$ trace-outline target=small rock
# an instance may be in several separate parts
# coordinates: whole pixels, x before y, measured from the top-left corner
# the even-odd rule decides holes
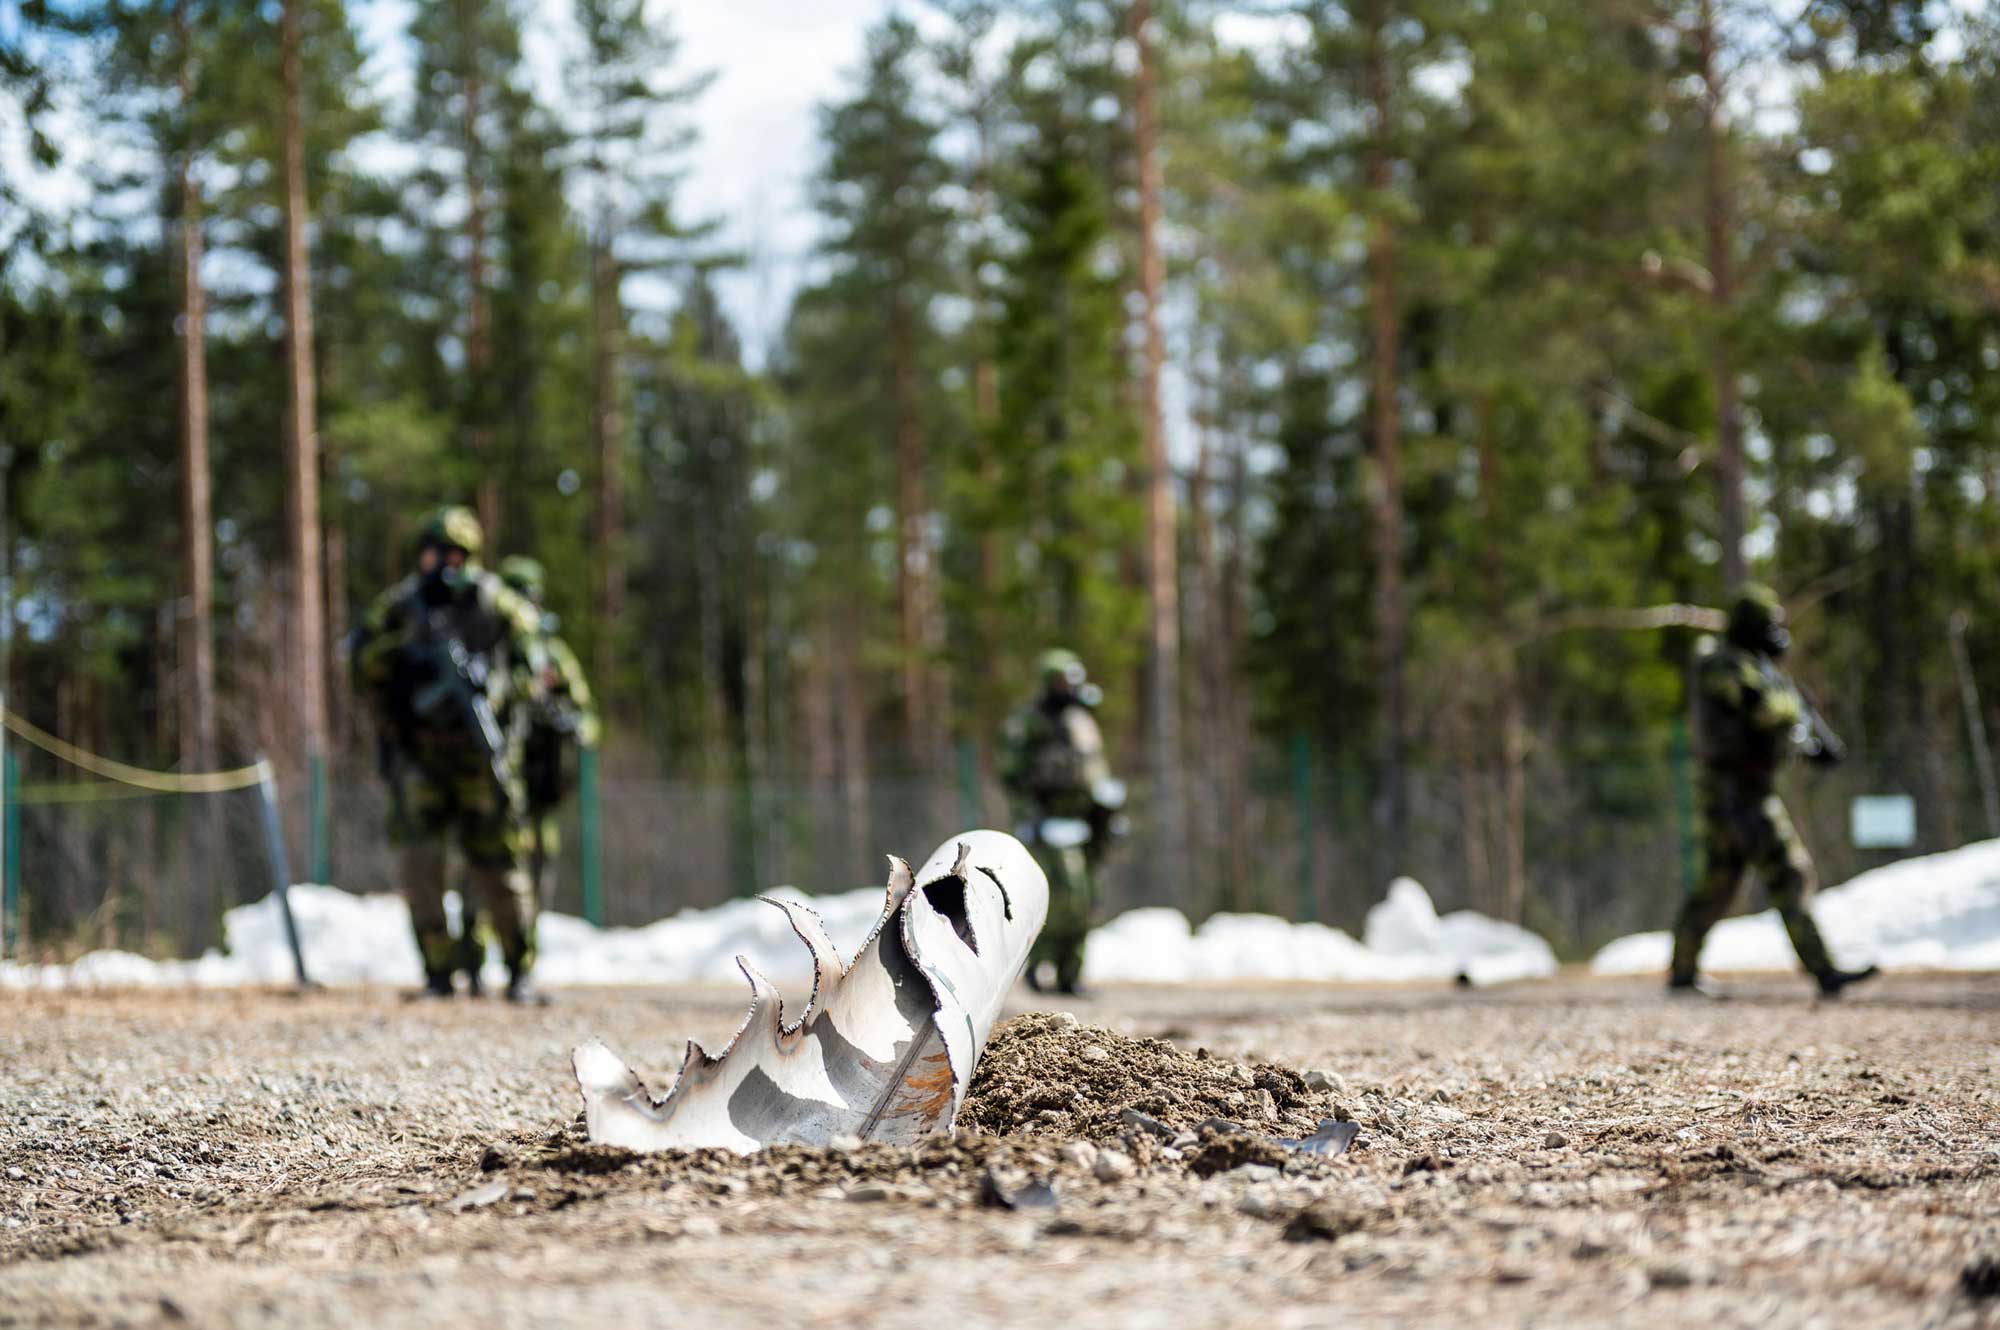
[[[1282,1175],[1282,1170],[1271,1165],[1254,1163],[1241,1166],[1233,1171],[1241,1178],[1252,1183],[1257,1183],[1273,1181]]]
[[[478,1166],[482,1172],[491,1172],[503,1170],[512,1166],[514,1161],[510,1152],[498,1144],[489,1144],[482,1153]]]
[[[1685,1288],[1708,1281],[1704,1276],[1704,1272],[1691,1265],[1672,1262],[1664,1262],[1648,1266],[1645,1273],[1648,1284],[1654,1289],[1674,1289]]]
[[[1074,1140],[1066,1143],[1058,1150],[1058,1156],[1066,1164],[1087,1169],[1091,1168],[1096,1161],[1099,1153],[1097,1148],[1092,1142],[1081,1140]]]
[[[1110,1183],[1131,1176],[1135,1170],[1135,1164],[1129,1155],[1114,1149],[1106,1149],[1098,1153],[1093,1165],[1093,1174],[1099,1182]]]
[[[503,1199],[510,1190],[509,1184],[503,1180],[496,1180],[461,1193],[447,1202],[444,1208],[453,1213],[461,1213],[467,1210],[491,1205]]]
[[[1320,1200],[1298,1211],[1286,1225],[1283,1236],[1292,1242],[1331,1241],[1361,1229],[1365,1224],[1365,1217],[1358,1212],[1343,1208],[1328,1200]]]
[[[1195,1132],[1183,1130],[1175,1135],[1170,1142],[1171,1147],[1184,1151],[1199,1145],[1201,1139]]]
[[[1078,1018],[1072,1013],[1066,1011],[1053,1013],[1053,1019],[1058,1023],[1066,1027],[1076,1027],[1079,1023]]]
[[[841,1154],[847,1154],[860,1149],[863,1143],[861,1138],[857,1135],[852,1133],[835,1133],[828,1139],[827,1147],[830,1151]]]
[[[26,1176],[25,1170],[18,1167],[11,1167],[7,1169],[6,1175],[11,1180],[17,1181],[24,1180]]]
[[[1565,1148],[1569,1143],[1568,1138],[1559,1132],[1551,1131],[1544,1137],[1543,1148],[1552,1150]]]
[[[1246,1192],[1238,1201],[1236,1207],[1238,1212],[1252,1218],[1265,1220],[1273,1218],[1280,1212],[1281,1204],[1274,1188],[1259,1187]]]
[[[1447,1091],[1440,1087],[1434,1091],[1430,1097],[1430,1102],[1438,1104],[1445,1104],[1450,1102],[1451,1097]]]
[[[2000,1252],[1990,1252],[1977,1257],[1966,1265],[1961,1273],[1960,1286],[1966,1297],[1979,1301],[2000,1299]]]
[[[845,1190],[844,1199],[851,1202],[873,1202],[886,1201],[894,1195],[888,1186],[877,1183],[864,1183]]]
[[[719,1221],[712,1217],[703,1215],[693,1215],[682,1221],[681,1230],[683,1235],[690,1237],[713,1237],[721,1235],[721,1228]]]
[[[1082,1051],[1080,1055],[1084,1060],[1092,1062],[1103,1062],[1109,1060],[1110,1056],[1109,1050],[1101,1045],[1094,1044],[1086,1046]]]
[[[1346,1086],[1340,1076],[1326,1071],[1314,1069],[1305,1072],[1302,1078],[1307,1090],[1343,1092]]]

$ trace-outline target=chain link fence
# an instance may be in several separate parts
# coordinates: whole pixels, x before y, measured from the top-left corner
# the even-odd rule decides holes
[[[1183,770],[1179,816],[1159,806],[1143,773],[1131,782],[1130,834],[1109,857],[1100,910],[1172,905],[1197,920],[1224,909],[1320,920],[1355,932],[1397,872],[1418,878],[1441,909],[1517,915],[1572,959],[1621,934],[1667,925],[1698,862],[1692,772],[1676,747],[1660,753],[1610,749],[1587,760],[1539,753],[1526,759],[1514,788],[1499,763],[1413,767],[1403,852],[1389,850],[1370,769],[1326,764],[1300,740],[1260,746],[1233,762]],[[953,833],[974,825],[1013,826],[1003,792],[967,748],[944,770],[847,780],[768,771],[722,780],[604,774],[592,794],[598,831],[595,900],[587,889],[584,801],[563,806],[547,868],[552,909],[632,926],[782,884],[826,892],[884,881],[887,852],[920,859]],[[16,760],[7,805],[13,952],[48,959],[99,946],[188,956],[221,942],[221,913],[269,892],[272,866],[255,789],[209,794],[101,793],[101,787],[66,784],[60,765],[31,753]],[[1828,884],[1900,857],[1946,849],[1989,834],[1971,767],[1930,751],[1858,753],[1837,771],[1791,771],[1781,787]],[[386,840],[387,793],[366,762],[338,763],[328,776],[318,817],[309,773],[281,768],[278,790],[293,877],[305,881],[319,864],[333,883],[357,893],[394,890],[397,861]],[[1903,848],[1857,849],[1848,834],[1851,801],[1862,795],[1910,795],[1916,808],[1914,838]]]

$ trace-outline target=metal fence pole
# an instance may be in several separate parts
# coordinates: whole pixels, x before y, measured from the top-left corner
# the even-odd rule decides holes
[[[1964,639],[1969,617],[1962,608],[1953,613],[1949,621],[1949,637],[1967,730],[1973,753],[1989,835],[2000,838],[2000,781],[1996,777],[1993,757],[1989,746],[1977,689]]]
[[[273,879],[273,893],[277,901],[288,944],[293,956],[298,983],[302,988],[310,986],[301,944],[289,899],[290,870],[279,816],[273,767],[267,758],[260,757],[258,786],[266,848]]]
[[[1317,884],[1314,825],[1314,774],[1311,748],[1304,734],[1294,734],[1290,741],[1290,763],[1298,837],[1297,916],[1300,921],[1312,921],[1317,919]]]
[[[1690,892],[1694,889],[1699,871],[1694,818],[1694,805],[1688,732],[1685,718],[1676,717],[1672,732],[1671,761],[1683,890]]]
[[[604,919],[601,876],[601,814],[597,754],[596,748],[584,747],[579,752],[579,794],[582,910],[585,920],[594,925],[602,926]]]
[[[327,883],[331,881],[328,796],[325,759],[320,753],[313,753],[308,757],[309,779],[309,848],[310,880],[316,883]]]
[[[21,903],[20,862],[20,805],[18,796],[19,776],[17,760],[12,750],[0,749],[0,955],[16,955],[21,945],[19,916]]]
[[[979,790],[976,746],[969,738],[961,737],[955,741],[959,804],[960,808],[959,822],[962,827],[971,828],[984,826],[984,819]]]

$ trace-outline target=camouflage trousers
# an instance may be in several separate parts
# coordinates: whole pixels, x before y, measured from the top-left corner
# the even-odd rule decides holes
[[[1049,898],[1045,923],[1033,945],[1027,967],[1032,974],[1046,961],[1054,968],[1054,987],[1061,992],[1075,992],[1080,979],[1094,904],[1095,861],[1080,848],[1058,850],[1036,845],[1035,853],[1048,878]]]
[[[532,891],[541,909],[551,908],[556,883],[551,866],[560,856],[562,842],[559,817],[554,807],[530,808],[524,824],[524,858],[530,878]]]
[[[1759,875],[1804,969],[1817,976],[1832,967],[1827,950],[1808,908],[1817,883],[1814,865],[1781,800],[1774,793],[1742,793],[1727,788],[1703,791],[1703,873],[1684,903],[1675,928],[1671,977],[1685,981],[1695,976],[1703,942],[1711,929],[1731,912],[1747,871]]]
[[[535,948],[536,901],[522,858],[523,835],[520,791],[516,785],[503,797],[480,753],[472,751],[432,755],[430,762],[405,766],[396,785],[389,822],[390,841],[401,849],[402,886],[427,975],[447,975],[465,963],[473,944],[475,915],[485,911],[511,973],[526,974],[532,967]],[[462,938],[453,938],[444,906],[447,847],[455,838],[464,856],[469,888],[462,913]]]

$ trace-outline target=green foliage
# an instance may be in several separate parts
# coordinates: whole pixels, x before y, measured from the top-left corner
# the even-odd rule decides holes
[[[1368,854],[1383,730],[1368,432],[1376,374],[1370,236],[1392,237],[1408,631],[1406,741],[1423,824],[1410,860],[1446,902],[1494,907],[1503,785],[1524,778],[1528,916],[1576,941],[1662,916],[1673,873],[1669,760],[1692,633],[1606,629],[1593,613],[1666,603],[1719,604],[1718,365],[1744,400],[1753,569],[1793,602],[1800,671],[1876,786],[1920,794],[1927,846],[1964,836],[1971,779],[1944,624],[1960,609],[1981,695],[2000,699],[2000,25],[1937,3],[1815,3],[1785,27],[1762,8],[1722,5],[1732,115],[1756,92],[1784,112],[1706,127],[1691,3],[1525,6],[1446,0],[1284,5],[1166,0],[1155,4],[1172,451],[1183,476],[1182,584],[1191,767],[1224,791],[1261,748],[1310,756],[1326,889],[1377,895]],[[406,566],[415,516],[496,474],[503,507],[496,552],[538,555],[572,642],[620,661],[634,749],[661,770],[750,784],[776,771],[841,784],[854,817],[905,696],[900,560],[915,556],[938,583],[921,650],[951,686],[930,711],[944,737],[985,743],[1046,645],[1075,647],[1107,690],[1106,730],[1121,760],[1140,754],[1144,627],[1129,10],[1123,0],[949,0],[878,23],[820,125],[810,202],[821,228],[777,345],[756,369],[725,314],[724,260],[678,206],[704,78],[681,74],[675,30],[640,0],[575,0],[561,15],[574,59],[552,99],[529,78],[519,0],[420,0],[407,37],[418,81],[407,122],[389,123],[340,0],[309,0],[304,59],[327,523],[343,540],[347,615]],[[184,162],[206,201],[222,684],[244,735],[273,688],[284,497],[274,458],[281,420],[275,6],[228,0],[130,0],[113,6],[23,5],[37,41],[0,52],[0,94],[24,161],[49,158],[52,94],[71,93],[105,143],[74,216],[37,208],[0,273],[0,437],[16,694],[138,754],[170,748],[178,571],[174,234]],[[622,481],[629,604],[617,625],[599,622],[605,560],[594,508],[606,459]],[[760,827],[799,824],[741,794],[731,805],[730,881],[755,881]],[[1736,289],[1711,300],[1709,146],[1733,189],[1723,232]],[[490,311],[487,371],[467,369],[473,306]],[[1250,835],[1241,801],[1192,813]],[[471,272],[467,203],[478,201],[484,271]]]

